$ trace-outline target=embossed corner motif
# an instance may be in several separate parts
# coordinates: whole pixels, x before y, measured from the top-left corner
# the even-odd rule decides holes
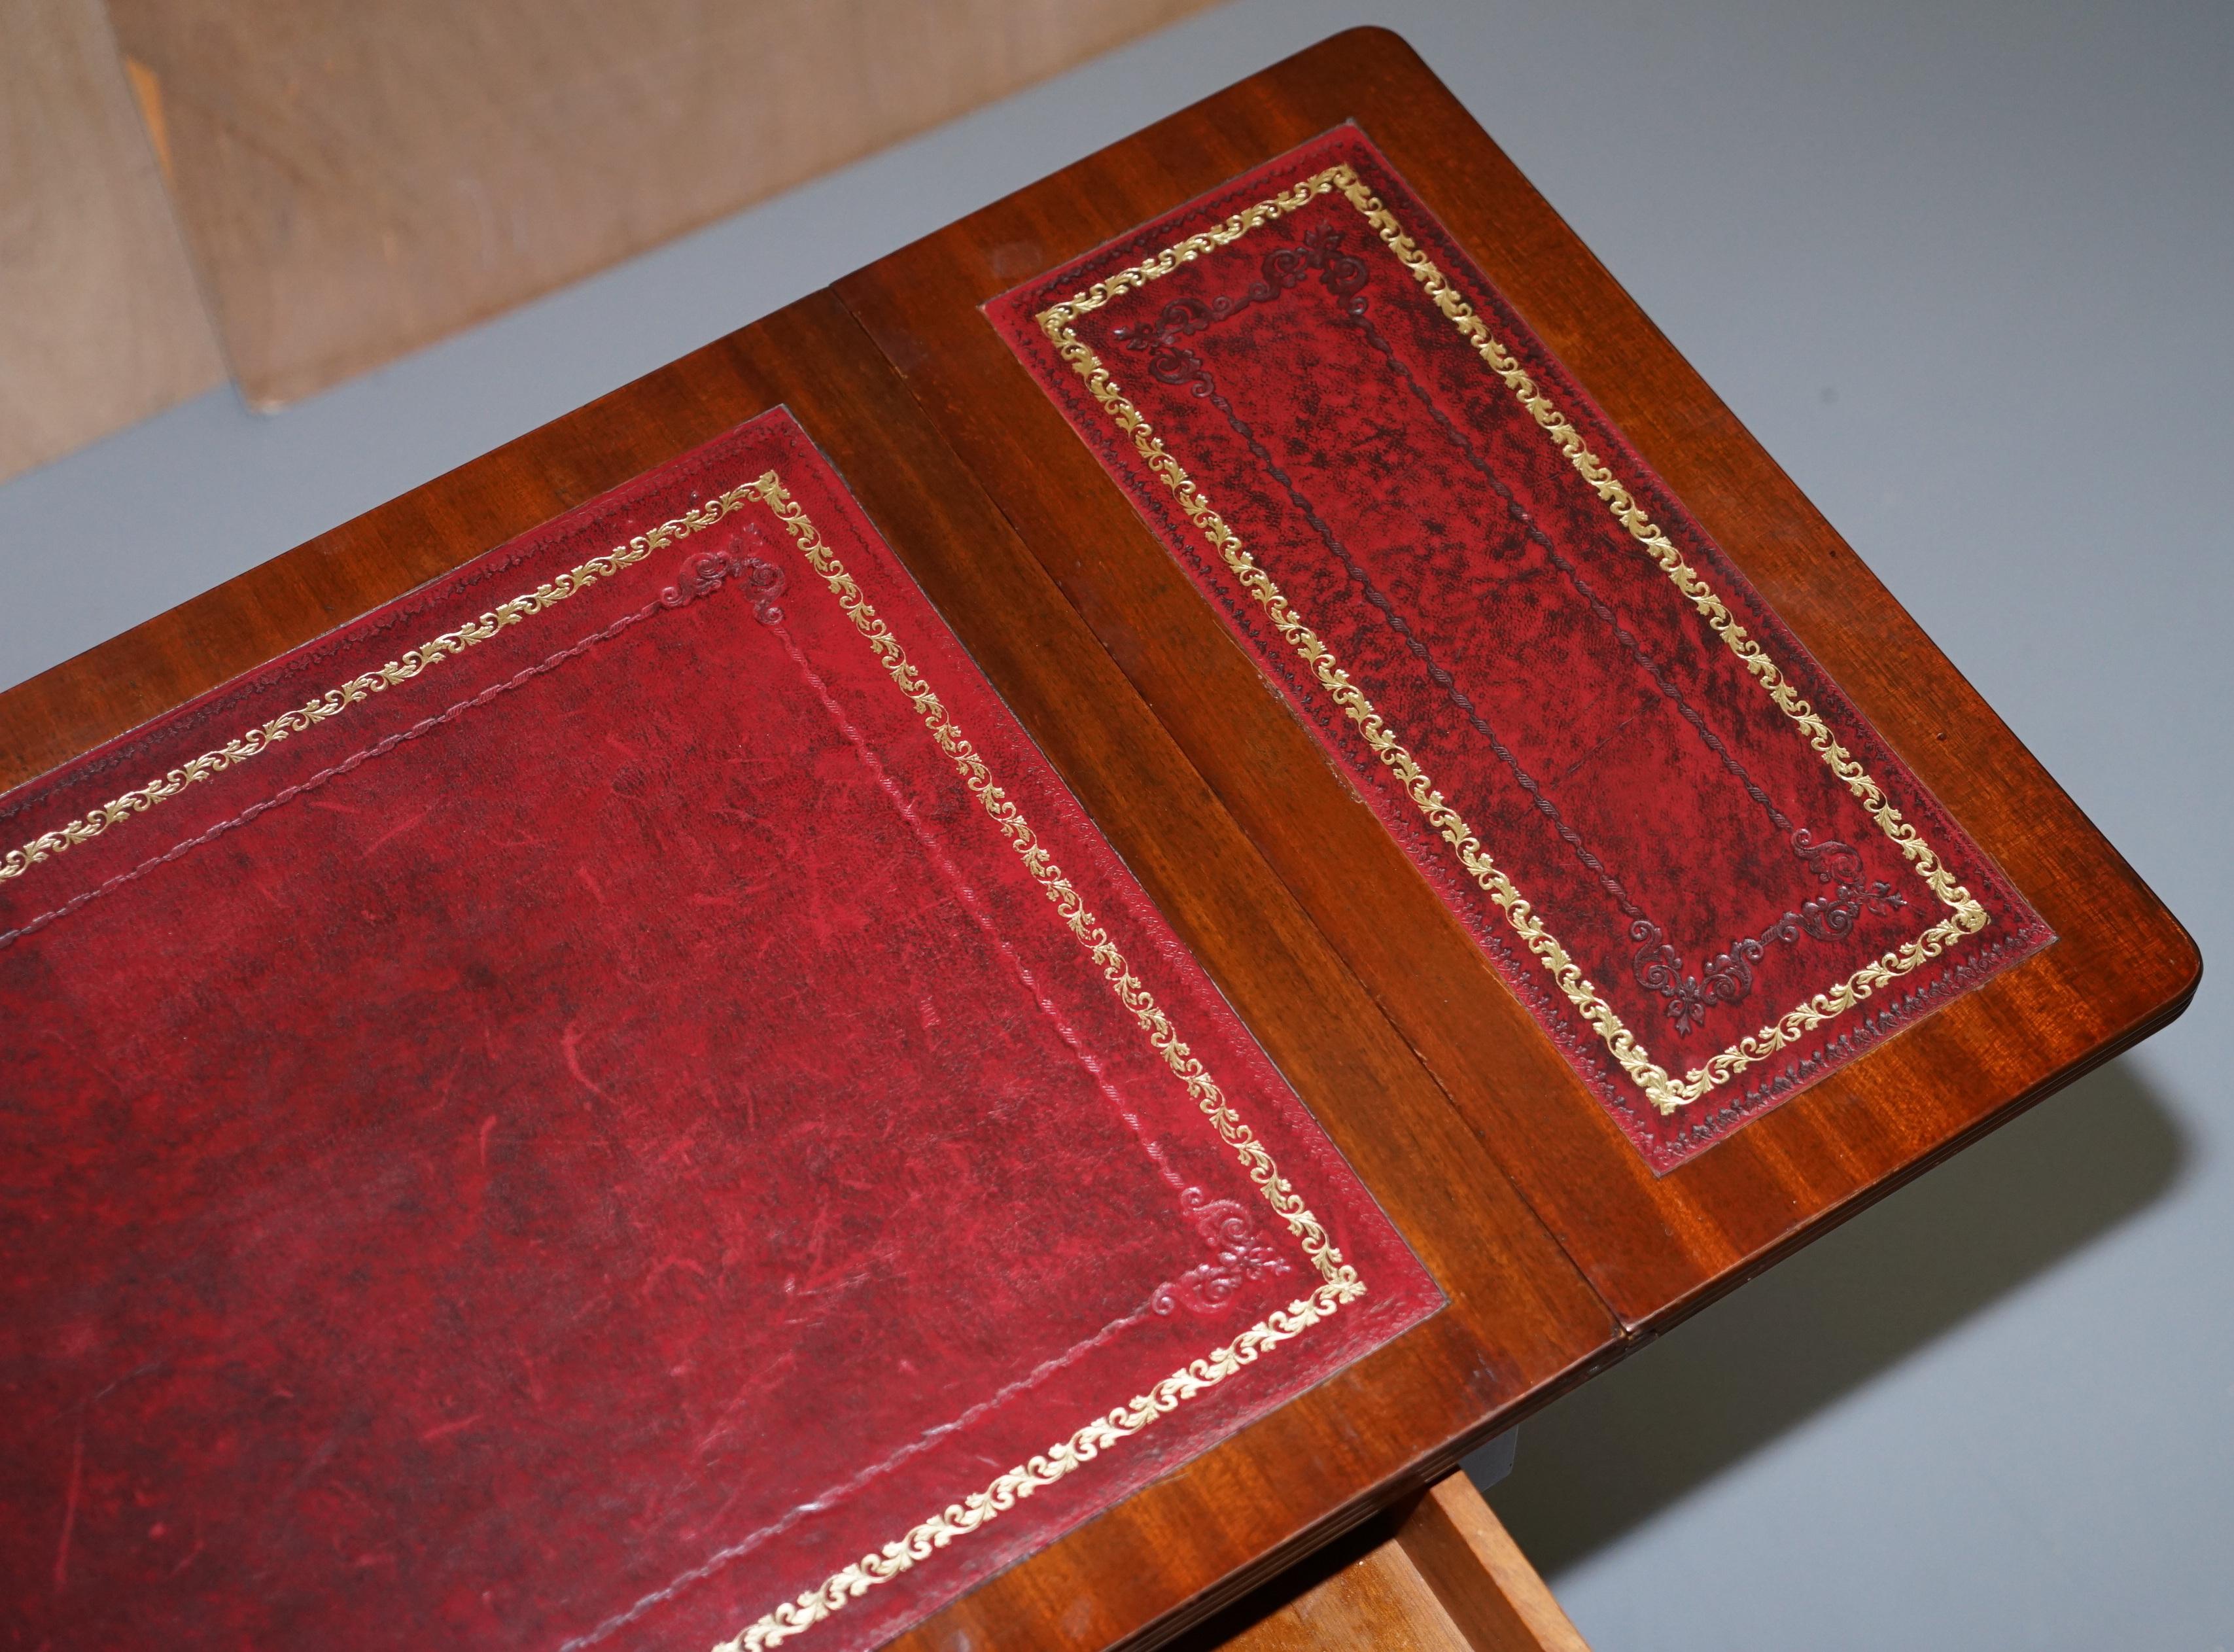
[[[803,584],[833,602],[979,806],[978,818],[1004,841],[1048,903],[1048,910],[1242,1173],[1255,1198],[1216,1198],[1194,1186],[1181,1192],[1178,1213],[1212,1257],[1157,1290],[1149,1305],[1153,1313],[1213,1316],[1230,1307],[1244,1285],[1296,1273],[1296,1260],[1260,1234],[1255,1218],[1267,1210],[1293,1243],[1307,1277],[1293,1298],[1228,1340],[798,1596],[778,1603],[713,1652],[761,1652],[794,1638],[1053,1485],[1368,1294],[1365,1282],[1142,981],[847,568],[772,468],[504,603],[136,787],[0,858],[0,879],[16,879],[51,865],[75,848],[246,764],[279,743],[349,717],[376,695],[480,646],[512,626],[535,622],[592,586],[628,578],[651,555],[748,513],[741,532],[682,557],[672,581],[601,628],[405,731],[419,734],[474,711],[516,687],[608,643],[656,616],[740,591],[760,624],[782,631],[794,591],[774,539],[786,539],[812,572]],[[306,788],[301,782],[15,929],[0,933],[0,946],[12,944]],[[406,735],[395,732],[323,772],[328,778],[399,748]]]
[[[1486,898],[1553,984],[1660,1115],[1671,1115],[1985,929],[1990,917],[1678,548],[1349,161],[1324,167],[1036,313],[1038,328],[1303,667],[1311,685],[1349,722],[1473,886]],[[1695,612],[1898,850],[1924,889],[1936,917],[1911,938],[1822,989],[1679,1076],[1656,1061],[1540,917],[1382,712],[1206,496],[1201,486],[1076,329],[1078,318],[1329,195],[1355,208],[1374,245],[1392,257],[1619,525],[1628,541],[1665,574],[1671,599]],[[1789,843],[1826,891],[1756,936],[1741,936],[1693,973],[1642,911],[1626,913],[1638,984],[1661,996],[1679,1032],[1697,1024],[1710,1009],[1742,1002],[1769,947],[1845,932],[1863,910],[1883,913],[1908,904],[1900,891],[1861,879],[1853,850],[1784,824]],[[1215,401],[1217,389],[1188,341],[1243,311],[1314,278],[1353,319],[1363,316],[1367,265],[1323,225],[1265,256],[1257,281],[1216,299],[1183,298],[1114,334],[1157,381]],[[1375,595],[1365,570],[1350,565],[1349,577]]]
[[[762,1652],[821,1622],[873,1587],[899,1577],[946,1545],[984,1525],[1039,1489],[1062,1479],[1188,1400],[1195,1398],[1366,1294],[1366,1285],[1173,1023],[1011,800],[833,550],[771,472],[754,485],[762,500],[790,532],[802,554],[995,827],[1012,849],[1146,1041],[1243,1169],[1257,1193],[1295,1241],[1316,1282],[1308,1291],[1224,1344],[938,1513],[792,1601],[782,1603],[713,1652]],[[1160,1314],[1182,1307],[1213,1313],[1249,1278],[1285,1275],[1291,1265],[1257,1235],[1246,1205],[1189,1188],[1181,1195],[1181,1210],[1215,1257],[1157,1292],[1152,1305]]]

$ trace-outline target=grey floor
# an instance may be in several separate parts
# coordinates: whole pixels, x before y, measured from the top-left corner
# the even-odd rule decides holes
[[[1238,76],[1354,21],[1403,29],[2218,960],[2234,937],[2229,890],[2230,395],[2234,385],[2234,10],[2224,5],[1618,3],[1616,0],[1340,6],[1244,0],[269,420],[219,391],[0,489],[0,683],[22,678]],[[1678,1330],[1532,1422],[1496,1503],[1600,1652],[1667,1649],[2234,1649],[2234,1112],[2223,976],[2179,1024]]]

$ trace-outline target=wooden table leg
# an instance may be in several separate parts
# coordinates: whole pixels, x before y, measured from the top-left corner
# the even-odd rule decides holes
[[[1547,1588],[1464,1473],[1455,1472],[1411,1504],[1391,1512],[1181,1639],[1186,1652],[1588,1652],[1588,1648]]]

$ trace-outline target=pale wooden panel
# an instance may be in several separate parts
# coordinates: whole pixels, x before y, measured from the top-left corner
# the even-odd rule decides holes
[[[41,463],[223,382],[224,369],[99,0],[0,0],[0,478]]]
[[[529,0],[110,0],[119,38],[160,95],[173,161],[173,189],[237,376],[252,403],[268,406],[296,398],[1016,88],[1201,7],[1207,0],[623,0],[606,4]]]
[[[1551,1594],[1464,1473],[1452,1473],[1410,1507],[1375,1523],[1382,1537],[1302,1590],[1278,1583],[1179,1642],[1186,1652],[1590,1652]]]
[[[1223,1642],[1217,1652],[1477,1652],[1438,1601],[1396,1539],[1391,1538]]]
[[[1421,1576],[1477,1652],[1591,1652],[1551,1592],[1490,1509],[1470,1479],[1460,1472],[1438,1483],[1401,1528],[1399,1539]]]

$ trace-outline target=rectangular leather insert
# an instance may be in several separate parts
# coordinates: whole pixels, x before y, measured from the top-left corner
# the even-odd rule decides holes
[[[1636,1147],[1663,1171],[2053,938],[1355,128],[1346,127],[988,306],[1014,349]]]
[[[28,1645],[604,1649],[871,1645],[1434,1311],[1441,1294],[982,676],[804,433],[779,410],[0,800],[10,846],[0,879],[0,1610]]]

